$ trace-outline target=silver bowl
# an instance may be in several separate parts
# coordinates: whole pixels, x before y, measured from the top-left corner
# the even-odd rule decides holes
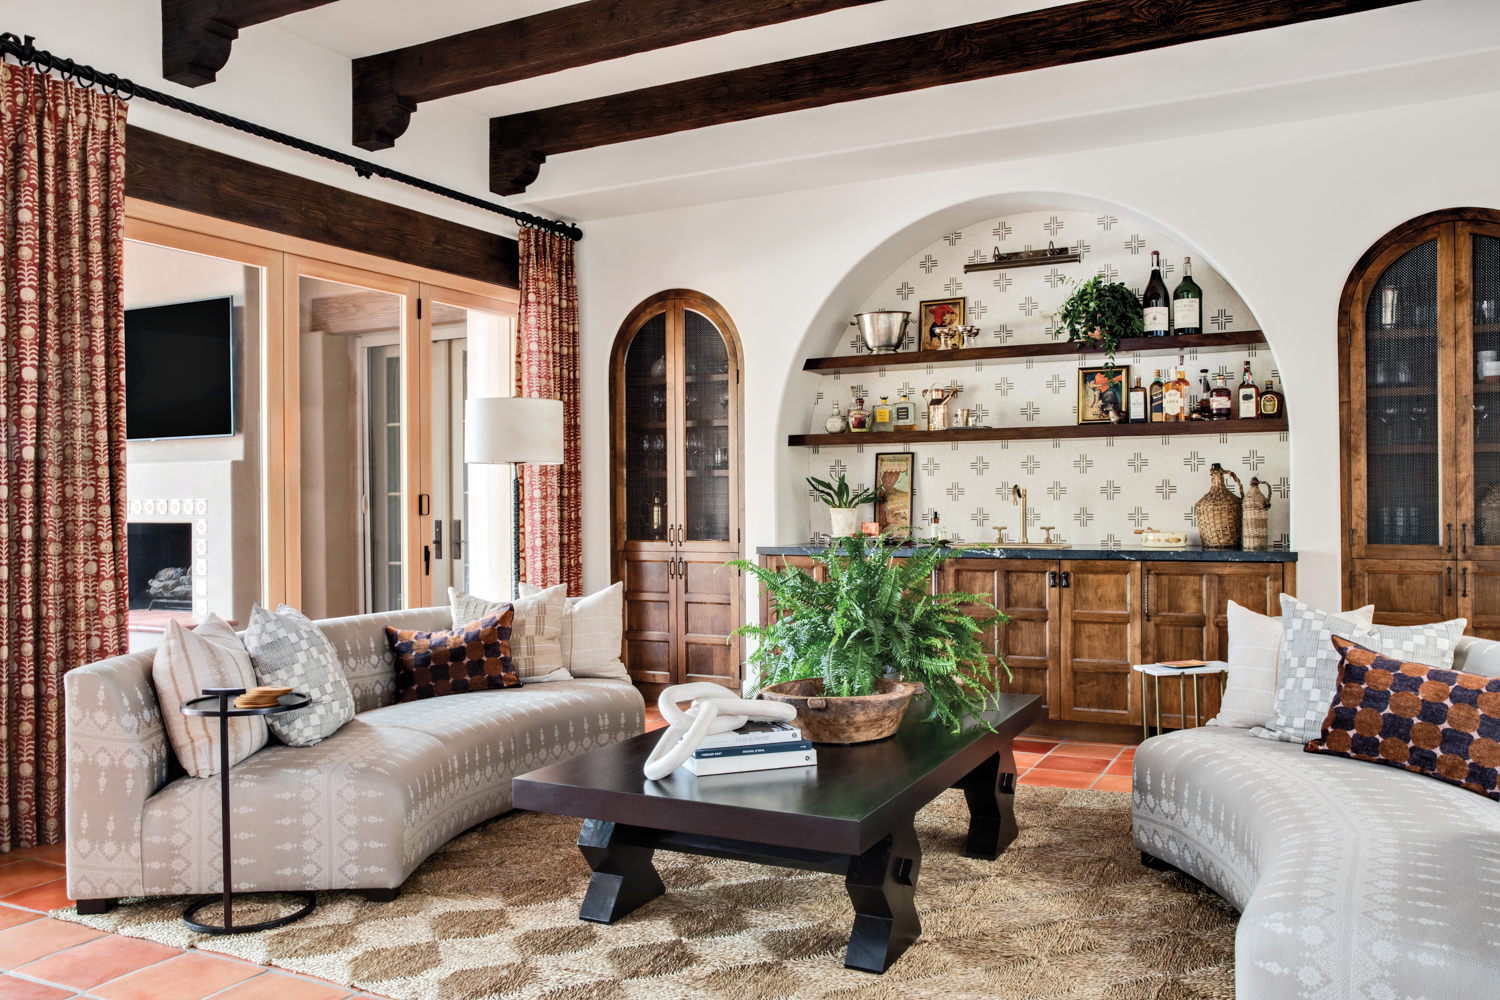
[[[912,314],[907,311],[875,311],[856,314],[850,325],[857,326],[865,342],[872,353],[879,354],[896,353],[904,340],[905,332]]]

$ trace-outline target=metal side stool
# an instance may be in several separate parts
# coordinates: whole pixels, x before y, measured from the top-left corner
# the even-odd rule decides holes
[[[1219,675],[1221,703],[1227,680],[1228,664],[1224,661],[1210,661],[1203,666],[1183,668],[1166,667],[1156,663],[1133,665],[1132,669],[1140,674],[1143,739],[1151,736],[1146,708],[1147,702],[1147,676],[1153,677],[1155,681],[1156,732],[1159,736],[1163,732],[1161,714],[1160,681],[1162,677],[1177,676],[1179,683],[1179,717],[1186,728],[1186,687],[1185,678],[1192,676],[1193,682],[1194,726],[1201,726],[1198,678],[1205,675]]]

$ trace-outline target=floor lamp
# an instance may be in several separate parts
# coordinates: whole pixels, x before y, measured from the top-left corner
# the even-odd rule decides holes
[[[562,401],[527,397],[482,397],[465,400],[464,459],[467,464],[512,464],[512,538],[513,600],[519,598],[520,557],[519,547],[520,496],[518,470],[519,465],[562,465],[564,458],[564,410]]]

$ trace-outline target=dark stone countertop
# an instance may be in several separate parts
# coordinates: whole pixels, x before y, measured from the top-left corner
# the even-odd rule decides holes
[[[1170,562],[1251,562],[1276,563],[1297,562],[1297,552],[1282,550],[1251,551],[1212,549],[1190,546],[1184,549],[1149,549],[1139,546],[1124,546],[1114,549],[1079,547],[1055,549],[1005,548],[967,548],[963,542],[950,546],[967,558],[1073,560],[1104,560]],[[798,546],[766,546],[756,548],[757,555],[805,556],[820,554],[826,550],[825,546],[802,545]],[[913,550],[904,548],[897,551],[897,555],[909,555]]]

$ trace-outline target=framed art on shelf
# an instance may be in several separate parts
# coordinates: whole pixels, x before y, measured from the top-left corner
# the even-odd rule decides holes
[[[875,457],[875,483],[880,495],[875,504],[875,517],[883,533],[892,528],[911,528],[914,493],[914,454],[910,452],[878,453]]]
[[[1124,415],[1124,407],[1129,385],[1129,366],[1118,365],[1113,367],[1087,367],[1078,369],[1078,391],[1077,424],[1117,423]]]
[[[941,349],[943,345],[939,333],[944,327],[955,333],[966,325],[966,297],[958,297],[944,299],[920,301],[918,313],[921,340],[918,347],[923,350]]]

